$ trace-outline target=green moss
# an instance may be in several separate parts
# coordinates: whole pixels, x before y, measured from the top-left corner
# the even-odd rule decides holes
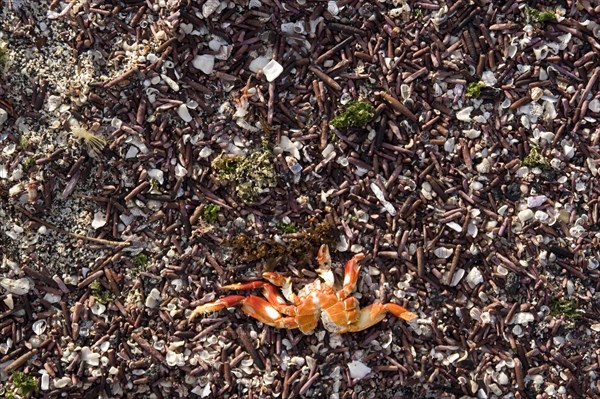
[[[97,280],[91,283],[90,282],[91,295],[100,303],[106,305],[114,299],[113,294],[109,290],[105,289],[103,285]]]
[[[418,21],[422,21],[423,20],[424,12],[422,8],[418,7],[413,9],[413,14]]]
[[[549,163],[546,157],[540,154],[539,147],[535,146],[530,149],[529,154],[521,161],[521,165],[526,167],[532,168],[536,167],[541,169],[545,169],[549,167]]]
[[[270,187],[274,187],[276,182],[275,177],[275,171],[271,152],[268,149],[264,148],[253,152],[245,156],[235,156],[222,154],[213,160],[211,165],[215,172],[218,180],[227,181],[234,183],[236,193],[240,198],[246,202],[250,202],[258,195]]]
[[[23,168],[25,172],[32,168],[36,163],[35,159],[33,157],[29,156],[30,157],[25,158],[23,162]]]
[[[351,101],[344,106],[344,111],[339,115],[330,121],[331,125],[338,129],[346,129],[350,127],[363,127],[374,118],[374,107],[367,101],[357,100],[355,101]]]
[[[25,373],[19,371],[15,371],[12,375],[12,381],[17,393],[21,395],[26,396],[30,393],[34,392],[38,390],[38,381],[36,377],[26,375]]]
[[[148,257],[143,253],[140,253],[136,255],[132,258],[134,266],[137,269],[143,269],[148,265],[149,261]]]
[[[149,181],[151,189],[151,192],[158,192],[160,184],[159,183],[156,179],[152,178]]]
[[[542,11],[532,7],[526,6],[524,10],[527,17],[529,21],[536,23],[540,23],[551,22],[556,21],[556,16],[555,12],[548,10]]]
[[[201,214],[202,219],[208,223],[214,223],[217,221],[220,208],[218,205],[212,204],[208,204],[202,209]]]
[[[284,233],[289,234],[297,232],[297,227],[295,223],[294,222],[286,223],[280,220],[277,224],[277,228],[283,232]]]
[[[567,318],[572,319],[580,318],[581,314],[577,310],[577,305],[574,299],[559,298],[561,299],[555,299],[552,304],[550,314],[554,316],[563,316]]]
[[[482,88],[483,90],[486,86],[483,82],[479,81],[477,82],[472,82],[467,86],[466,95],[468,97],[472,97],[476,98],[480,96],[481,94]]]

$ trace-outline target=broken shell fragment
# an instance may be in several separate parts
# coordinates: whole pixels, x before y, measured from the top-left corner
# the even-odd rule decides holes
[[[268,82],[271,82],[275,80],[283,71],[283,66],[276,61],[272,60],[266,64],[262,69],[265,76]]]

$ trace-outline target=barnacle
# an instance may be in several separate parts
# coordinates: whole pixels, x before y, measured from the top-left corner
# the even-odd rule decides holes
[[[92,133],[85,128],[81,127],[71,127],[71,134],[75,137],[84,139],[85,142],[89,149],[94,155],[99,156],[106,145],[106,141],[103,137],[97,136]]]

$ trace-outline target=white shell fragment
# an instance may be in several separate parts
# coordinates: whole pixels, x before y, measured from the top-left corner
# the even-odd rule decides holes
[[[1,108],[0,109],[0,126],[5,123],[8,119],[8,112],[5,110]]]
[[[161,300],[160,290],[153,288],[150,292],[146,298],[145,303],[146,307],[153,308],[157,308]]]
[[[197,69],[208,75],[212,73],[214,68],[214,60],[216,58],[212,55],[197,55],[192,61],[192,65]]]
[[[272,60],[266,64],[262,69],[265,76],[268,82],[271,82],[275,80],[283,71],[283,66],[276,61]]]
[[[3,278],[0,282],[0,286],[10,293],[17,295],[25,295],[29,292],[32,287],[32,284],[30,280],[26,278],[22,278],[15,280],[8,278]]]
[[[442,259],[446,259],[453,255],[454,249],[450,248],[443,247],[439,247],[434,250],[434,252],[435,256]]]
[[[348,362],[348,366],[350,377],[354,379],[355,378],[361,379],[368,375],[371,371],[371,368],[359,361],[353,361],[349,363]]]
[[[535,196],[532,196],[527,198],[527,206],[530,208],[535,208],[541,206],[547,199],[548,198],[544,195],[539,195]]]
[[[469,106],[459,111],[456,115],[457,119],[461,121],[469,122],[471,121],[471,117],[470,115],[474,108],[471,106]]]
[[[465,278],[465,280],[470,287],[473,288],[482,283],[483,283],[483,276],[482,274],[477,267],[473,267],[470,271]]]
[[[100,354],[92,352],[89,347],[86,346],[81,349],[81,359],[89,365],[94,366],[98,366],[100,362],[99,363],[100,358]]]
[[[252,60],[249,65],[248,68],[251,72],[256,73],[260,72],[269,62],[270,61],[268,57],[262,56],[258,56],[258,57]]]
[[[94,214],[94,218],[92,222],[92,228],[97,229],[102,227],[106,225],[107,223],[105,215],[101,212],[97,212]]]
[[[390,202],[386,200],[383,192],[376,183],[371,183],[370,186],[371,189],[375,195],[377,199],[381,202],[388,213],[393,216],[396,215],[396,210]]]
[[[524,209],[518,213],[518,217],[521,222],[525,222],[530,220],[533,219],[534,215],[534,212],[530,209]]]
[[[177,112],[178,114],[184,122],[188,123],[192,121],[193,118],[192,117],[189,112],[188,107],[184,104],[182,104],[178,107]]]
[[[533,314],[528,312],[517,312],[512,318],[508,324],[518,324],[525,325],[535,320],[535,318]]]
[[[46,331],[47,323],[45,320],[38,320],[34,322],[32,326],[32,330],[37,336],[41,335]]]

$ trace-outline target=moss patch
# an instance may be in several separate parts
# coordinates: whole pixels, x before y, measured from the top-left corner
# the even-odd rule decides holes
[[[556,21],[556,16],[555,12],[547,10],[542,11],[532,7],[526,6],[524,10],[525,10],[525,14],[530,22],[539,23],[551,22]]]
[[[90,284],[91,294],[99,303],[106,305],[114,299],[112,294],[109,290],[105,289],[100,282],[96,280]]]
[[[552,304],[550,314],[554,316],[563,316],[570,319],[576,319],[581,317],[581,314],[577,310],[577,305],[575,300],[571,299],[563,298],[555,299]]]
[[[370,102],[361,100],[356,100],[347,103],[342,113],[330,121],[331,125],[338,129],[346,129],[350,127],[363,127],[374,118],[374,108]]]
[[[521,161],[521,165],[526,167],[532,168],[536,167],[541,169],[545,169],[549,167],[549,163],[546,157],[540,154],[539,147],[535,146],[530,149],[529,154]]]
[[[201,215],[202,219],[208,223],[215,223],[217,220],[220,209],[221,208],[217,205],[213,204],[207,204],[201,211]]]
[[[483,82],[479,81],[477,82],[472,82],[467,86],[466,95],[468,97],[476,98],[480,96],[481,94],[482,88],[483,90],[486,86]]]
[[[269,188],[275,186],[275,172],[272,155],[270,151],[266,149],[262,149],[251,153],[246,156],[235,156],[222,154],[213,160],[211,164],[217,175],[217,179],[221,181],[226,181],[234,183],[236,193],[240,198],[246,202],[252,201],[255,197]]]
[[[12,381],[16,391],[18,393],[21,395],[26,396],[30,393],[34,392],[38,390],[38,381],[36,377],[30,376],[20,371],[15,371],[12,375]]]

